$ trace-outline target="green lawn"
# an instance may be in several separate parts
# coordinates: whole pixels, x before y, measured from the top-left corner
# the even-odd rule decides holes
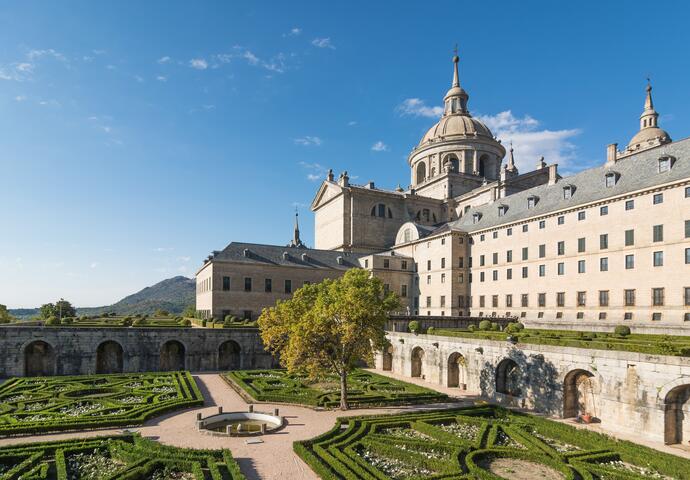
[[[39,479],[50,480],[93,480],[97,479],[148,480],[245,480],[229,450],[194,450],[164,446],[136,435],[116,436],[0,447],[0,475],[5,480]]]
[[[340,406],[340,389],[338,377],[329,376],[311,383],[304,375],[289,374],[284,370],[242,370],[225,373],[223,377],[232,385],[242,390],[256,401],[291,403],[330,408]],[[436,391],[362,370],[357,370],[348,376],[348,399],[352,407],[364,407],[382,405],[394,405],[428,403],[448,400],[447,396]]]
[[[441,411],[412,413],[386,416],[341,418],[332,430],[314,439],[294,443],[295,450],[323,480],[482,479],[543,478],[577,480],[605,480],[690,479],[690,460],[663,453],[628,442],[616,441],[602,435],[530,415],[512,412],[499,407],[486,405]]]
[[[690,336],[651,335],[639,334],[634,334],[624,337],[619,336],[613,333],[601,333],[553,330],[524,329],[518,333],[511,334],[521,343],[596,349],[626,351],[660,355],[690,356]],[[505,332],[458,329],[435,329],[431,332],[435,335],[502,341],[506,341],[508,336]]]
[[[156,373],[14,378],[0,385],[0,435],[24,433],[41,433],[69,429],[88,429],[102,427],[139,425],[152,416],[168,411],[203,404],[203,398],[189,372]]]

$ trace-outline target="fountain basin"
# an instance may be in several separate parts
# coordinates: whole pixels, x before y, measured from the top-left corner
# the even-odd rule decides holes
[[[208,416],[197,420],[197,429],[202,433],[215,436],[252,436],[272,433],[282,428],[285,422],[283,417],[261,412],[227,412]]]

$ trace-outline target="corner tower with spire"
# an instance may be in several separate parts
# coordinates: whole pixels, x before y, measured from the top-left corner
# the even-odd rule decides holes
[[[295,216],[294,227],[293,238],[287,246],[293,248],[302,248],[307,249],[306,245],[301,241],[300,236],[299,226],[298,219],[298,212],[295,208]]]
[[[667,132],[658,126],[658,119],[659,115],[654,108],[652,97],[652,87],[649,79],[646,88],[646,95],[643,112],[640,116],[640,129],[630,141],[625,152],[635,152],[671,142],[671,138]]]

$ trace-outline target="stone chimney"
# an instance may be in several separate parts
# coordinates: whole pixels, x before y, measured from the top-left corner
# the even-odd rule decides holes
[[[549,176],[548,185],[554,185],[557,183],[558,179],[558,174],[557,170],[558,164],[552,164],[548,166],[548,170]]]
[[[617,159],[617,143],[614,143],[607,146],[607,160],[606,164],[608,165],[612,165],[616,163]]]
[[[340,186],[347,187],[349,186],[349,177],[346,170],[342,172],[339,178],[338,183]]]

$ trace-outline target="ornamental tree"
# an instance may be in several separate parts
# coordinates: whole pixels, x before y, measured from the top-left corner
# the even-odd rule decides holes
[[[281,365],[291,373],[304,372],[313,380],[324,374],[336,374],[340,380],[340,406],[342,410],[348,409],[347,386],[347,376],[356,366],[359,361],[371,362],[375,351],[381,350],[386,346],[385,325],[389,312],[399,307],[400,303],[397,295],[384,289],[383,283],[363,269],[353,269],[346,272],[344,276],[335,280],[327,279],[320,283],[306,285],[296,291],[291,299],[279,302],[273,307],[265,308],[258,320],[261,337],[267,349],[280,359]]]

